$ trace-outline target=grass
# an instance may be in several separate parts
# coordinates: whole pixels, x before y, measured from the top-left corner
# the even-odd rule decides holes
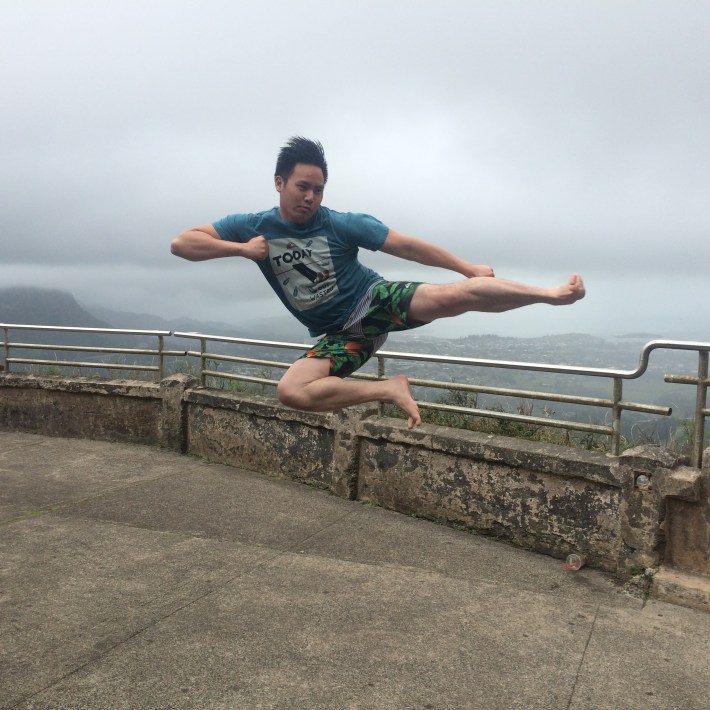
[[[480,416],[422,408],[422,421],[436,425],[495,435],[578,448],[605,453],[611,450],[611,437],[593,432],[578,432],[553,426]],[[692,419],[683,419],[664,437],[646,434],[638,428],[634,429],[635,437],[620,437],[620,451],[644,444],[658,445],[684,456],[689,456],[693,448],[694,436],[694,424]],[[439,396],[435,403],[445,405],[477,409],[479,404],[478,394],[452,389]],[[487,411],[525,415],[553,419],[556,412],[544,404],[541,412],[536,413],[533,402],[525,400],[517,403],[513,409],[498,405],[490,406]],[[384,410],[387,416],[404,419],[405,415],[394,405],[385,405]]]

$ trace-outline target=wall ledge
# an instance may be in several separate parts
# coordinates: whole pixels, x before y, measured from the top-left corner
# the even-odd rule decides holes
[[[425,424],[421,428],[409,430],[403,420],[384,417],[371,417],[360,422],[359,432],[362,436],[374,441],[380,439],[396,443],[422,447],[450,455],[477,459],[521,469],[529,469],[568,478],[580,478],[604,485],[620,488],[627,484],[628,476],[617,464],[617,458],[610,455],[562,446]]]
[[[348,409],[322,413],[301,411],[288,408],[281,404],[275,398],[261,395],[225,392],[207,388],[197,387],[186,390],[185,399],[187,403],[235,411],[246,415],[261,416],[305,424],[310,426],[334,430],[341,426],[343,421],[352,417],[352,411],[360,411],[364,414],[367,410],[363,408],[352,407]]]
[[[661,567],[652,578],[651,593],[652,598],[682,606],[692,608],[710,613],[710,577],[685,571],[675,568]]]
[[[24,375],[12,373],[0,374],[0,387],[68,392],[73,393],[113,396],[141,397],[160,398],[160,383],[154,383],[137,380],[98,380],[91,378],[76,377],[70,378],[47,376]]]

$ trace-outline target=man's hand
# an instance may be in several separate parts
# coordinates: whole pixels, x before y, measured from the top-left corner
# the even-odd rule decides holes
[[[492,267],[487,265],[475,265],[471,264],[464,275],[468,276],[469,278],[474,277],[495,277],[494,271]]]
[[[493,268],[487,265],[474,265],[455,256],[443,249],[433,244],[389,230],[387,237],[381,248],[382,252],[408,260],[431,266],[443,268],[459,273],[469,278],[476,277],[494,277]]]
[[[264,260],[268,257],[269,249],[267,240],[261,235],[251,239],[243,245],[243,257],[256,261]]]

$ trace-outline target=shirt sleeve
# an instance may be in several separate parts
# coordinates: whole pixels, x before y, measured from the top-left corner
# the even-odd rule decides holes
[[[256,235],[253,224],[253,215],[249,214],[231,214],[211,224],[213,226],[222,240],[236,242],[244,243],[248,241]]]
[[[371,215],[359,213],[348,213],[345,223],[348,240],[360,247],[375,251],[379,250],[384,243],[389,232],[389,228],[383,223]]]

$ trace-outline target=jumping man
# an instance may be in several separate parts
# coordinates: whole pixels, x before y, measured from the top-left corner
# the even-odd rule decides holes
[[[365,402],[384,401],[398,405],[408,416],[408,428],[421,425],[420,411],[410,392],[409,381],[404,374],[380,381],[360,381],[344,379],[363,365],[384,343],[387,333],[415,328],[437,320],[471,311],[502,312],[537,303],[569,305],[584,297],[585,291],[581,277],[575,274],[559,287],[543,288],[495,278],[492,267],[468,263],[435,245],[397,232],[367,214],[335,212],[321,205],[329,172],[321,143],[295,136],[281,149],[276,163],[275,183],[280,205],[264,212],[230,215],[216,222],[188,229],[171,242],[171,253],[191,261],[237,256],[255,261],[285,307],[320,340],[288,369],[278,384],[278,398],[285,406],[308,411],[330,411]],[[387,281],[357,260],[360,247],[461,274],[465,278],[446,285]]]

